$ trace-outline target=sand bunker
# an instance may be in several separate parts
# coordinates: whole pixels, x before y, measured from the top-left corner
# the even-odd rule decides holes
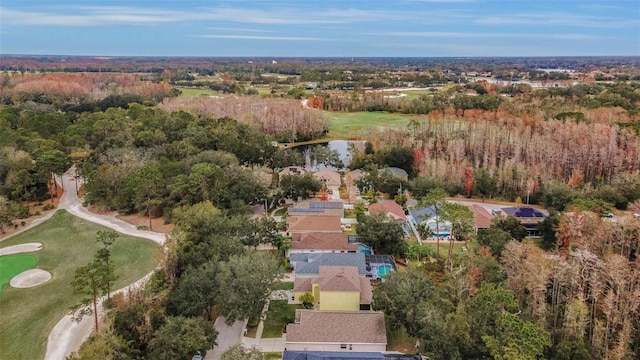
[[[12,278],[10,282],[10,285],[15,288],[27,288],[34,287],[41,284],[45,283],[51,279],[52,275],[48,272],[44,270],[40,269],[30,269],[19,274]]]
[[[34,252],[39,250],[43,247],[41,243],[25,243],[23,244],[15,245],[0,249],[0,256],[5,255],[17,254],[19,253]]]

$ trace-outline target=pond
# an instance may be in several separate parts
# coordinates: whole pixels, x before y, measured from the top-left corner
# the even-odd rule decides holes
[[[321,143],[302,146],[298,148],[305,156],[305,168],[313,170],[311,171],[319,170],[326,167],[332,170],[343,170],[348,168],[352,158],[352,153],[351,149],[354,147],[357,149],[363,149],[367,141],[361,140],[332,140],[325,143]],[[310,154],[315,147],[324,147],[337,152],[344,166],[343,168],[338,168],[331,166],[326,166],[322,164],[318,164],[317,162],[312,160]]]

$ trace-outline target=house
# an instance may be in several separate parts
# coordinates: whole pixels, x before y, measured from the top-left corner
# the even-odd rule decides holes
[[[283,354],[282,360],[386,360],[385,356],[380,352],[346,352],[324,351],[297,351],[285,350]]]
[[[309,293],[314,297],[316,304],[316,309],[321,310],[349,310],[353,311],[362,310],[370,310],[372,298],[372,286],[369,278],[360,275],[357,267],[353,266],[319,266],[319,276],[310,278],[296,278],[294,282],[294,300],[300,302],[302,295]]]
[[[345,176],[345,178],[348,178],[355,183],[358,180],[364,176],[364,175],[361,169],[355,169],[357,170],[349,171]]]
[[[290,254],[289,258],[294,270],[296,278],[301,277],[314,277],[319,275],[320,266],[354,266],[358,268],[358,273],[362,276],[366,276],[367,274],[365,254],[359,253],[314,253],[294,253]]]
[[[384,314],[380,312],[368,311],[320,311],[297,309],[295,317],[295,322],[286,326],[286,350],[301,351],[381,352],[386,350],[387,341]]]
[[[473,213],[475,227],[476,233],[480,229],[486,229],[490,227],[493,216],[483,206],[473,204],[468,206],[469,210]]]
[[[407,218],[402,207],[393,200],[384,200],[369,205],[368,209],[370,214],[377,213],[385,213],[388,217],[401,224],[406,235],[410,233],[410,229],[406,222],[407,222]]]
[[[382,212],[391,218],[398,222],[403,223],[407,221],[407,219],[403,208],[393,200],[384,200],[369,205],[368,209],[370,213],[377,213]]]
[[[301,233],[319,232],[328,233],[342,233],[341,220],[341,216],[333,216],[301,215],[297,216],[288,216],[286,219],[288,234]]]
[[[283,169],[278,173],[281,178],[281,176],[290,175],[302,175],[306,173],[307,173],[307,171],[304,167],[298,166],[288,166],[290,167],[286,167]]]
[[[358,251],[358,245],[353,243],[348,243],[348,235],[343,233],[328,233],[311,232],[307,233],[296,233],[292,234],[291,246],[287,252],[287,257],[293,253],[306,253],[310,252],[323,253],[339,253],[350,252],[354,253]]]
[[[527,236],[540,236],[540,232],[538,229],[538,223],[542,221],[546,215],[543,211],[530,207],[526,206],[521,206],[519,207],[506,207],[501,209],[501,214],[505,216],[513,216],[520,221],[520,222],[527,230]]]
[[[318,179],[322,182],[329,188],[333,187],[337,188],[342,185],[341,176],[338,172],[331,170],[327,168],[322,169],[313,173],[314,178]]]
[[[440,219],[440,217],[436,215],[436,208],[432,205],[427,207],[415,208],[409,208],[409,219],[413,222],[414,226],[419,227],[419,225],[427,226],[431,231],[434,236],[443,237],[447,237],[451,235],[452,227],[452,223],[448,221]]]
[[[311,200],[309,201],[303,201],[299,202],[293,206],[288,208],[288,213],[291,215],[323,215],[344,216],[344,205],[342,201],[329,201]]]

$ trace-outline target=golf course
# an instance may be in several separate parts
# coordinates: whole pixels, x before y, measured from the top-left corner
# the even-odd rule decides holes
[[[90,262],[95,252],[100,246],[96,241],[98,231],[109,229],[74,216],[63,210],[58,210],[50,219],[35,227],[0,242],[0,248],[34,242],[42,243],[42,249],[26,254],[17,254],[0,256],[0,278],[2,289],[0,295],[0,346],[2,359],[40,359],[44,357],[48,334],[55,324],[68,312],[69,308],[79,302],[80,297],[74,296],[71,286],[75,269]],[[158,245],[148,240],[120,234],[111,249],[117,277],[114,288],[121,288],[136,281],[156,267],[157,259]],[[45,283],[31,288],[13,288],[8,284],[11,278],[21,272],[35,267],[51,273],[52,278]]]

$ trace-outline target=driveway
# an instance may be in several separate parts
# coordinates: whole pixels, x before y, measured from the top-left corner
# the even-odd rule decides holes
[[[237,321],[230,326],[226,325],[225,318],[220,316],[216,320],[214,324],[215,327],[218,332],[217,345],[214,349],[209,350],[205,355],[204,360],[218,360],[223,352],[229,348],[241,342],[246,322],[242,321]]]

